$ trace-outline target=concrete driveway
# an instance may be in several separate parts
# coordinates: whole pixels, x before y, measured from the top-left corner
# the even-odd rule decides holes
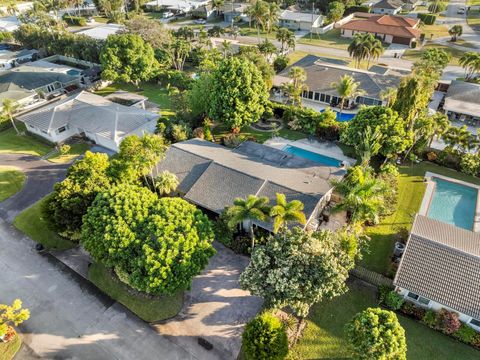
[[[205,360],[228,359],[236,359],[239,353],[241,345],[241,336],[245,323],[255,316],[261,308],[262,300],[257,297],[250,296],[248,292],[240,289],[239,277],[244,268],[248,265],[249,259],[244,256],[238,255],[221,244],[214,243],[217,253],[210,261],[208,266],[202,273],[194,279],[191,290],[186,293],[186,299],[182,310],[179,315],[167,322],[156,325],[157,330],[173,342],[192,353],[199,359]],[[213,349],[209,351],[205,350],[198,345],[198,337],[202,337],[213,345]]]
[[[10,222],[22,211],[32,205],[43,197],[51,192],[55,183],[64,179],[67,169],[70,164],[56,164],[43,160],[36,156],[17,154],[0,154],[0,165],[14,166],[23,170],[26,177],[26,183],[22,190],[10,198],[0,203],[0,217]]]
[[[88,282],[50,256],[35,253],[34,242],[0,219],[0,303],[9,303],[16,298],[22,299],[25,307],[31,310],[31,318],[20,327],[24,343],[37,355],[43,358],[66,359],[93,359],[98,360],[109,359],[163,359],[172,360],[195,359],[190,353],[154,331],[151,326],[140,320],[119,304],[109,299]]]

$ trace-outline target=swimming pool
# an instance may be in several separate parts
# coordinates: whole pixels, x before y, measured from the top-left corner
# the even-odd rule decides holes
[[[435,183],[435,187],[428,210],[427,216],[433,219],[463,228],[469,230],[473,230],[474,219],[476,208],[478,189],[438,178],[432,177],[432,179]]]
[[[346,113],[341,113],[335,110],[334,110],[336,114],[337,121],[341,122],[345,122],[350,121],[354,118],[356,114]],[[322,112],[324,111],[326,110],[322,110]]]
[[[300,148],[290,145],[286,145],[282,150],[293,155],[305,158],[323,165],[337,167],[341,167],[341,161],[321,154],[316,153]]]

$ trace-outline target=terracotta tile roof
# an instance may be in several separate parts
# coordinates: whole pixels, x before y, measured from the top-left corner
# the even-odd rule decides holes
[[[392,35],[396,37],[411,38],[420,38],[421,31],[415,28],[419,22],[419,20],[399,16],[387,15],[379,15],[377,16],[372,16],[366,19],[354,19],[344,24],[339,28],[372,33]]]
[[[419,215],[417,214],[406,249],[394,281],[394,285],[403,288],[479,320],[480,317],[480,234],[466,230]]]

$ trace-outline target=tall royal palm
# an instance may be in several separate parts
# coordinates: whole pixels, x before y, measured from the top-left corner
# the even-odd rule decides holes
[[[332,83],[332,85],[336,90],[340,98],[339,106],[340,110],[340,115],[342,112],[345,104],[345,100],[354,99],[358,96],[362,95],[365,92],[359,88],[359,83],[355,81],[353,77],[347,74],[342,76],[339,82]]]
[[[307,77],[304,69],[300,67],[295,66],[290,69],[288,74],[291,80],[290,82],[283,84],[283,89],[287,95],[291,104],[298,107],[301,103],[301,95],[303,90],[306,89],[306,85],[304,83]]]
[[[273,232],[276,233],[281,229],[288,226],[288,222],[295,222],[304,225],[306,224],[306,218],[304,212],[304,204],[298,200],[294,200],[287,202],[285,194],[276,193],[276,205],[273,206],[270,211],[270,217],[273,218]]]
[[[465,69],[465,78],[468,80],[474,77],[476,73],[480,72],[480,53],[472,52],[467,52],[460,58],[459,62],[461,66]]]
[[[257,197],[254,195],[249,195],[246,199],[238,198],[234,200],[233,206],[229,207],[226,212],[229,226],[233,227],[239,224],[246,224],[248,228],[251,239],[251,250],[253,251],[255,240],[253,226],[253,221],[268,221],[270,211],[269,200],[267,197]]]
[[[277,30],[276,35],[276,39],[280,42],[281,46],[280,53],[282,54],[287,50],[291,49],[294,50],[295,48],[295,35],[292,31],[287,28],[281,28]]]
[[[279,6],[276,2],[269,2],[267,6],[268,9],[266,14],[265,23],[267,33],[270,33],[274,25],[278,22],[279,18],[280,7]]]
[[[15,113],[18,108],[18,104],[13,101],[14,100],[8,99],[4,99],[3,102],[2,111],[2,115],[10,120],[11,123],[17,134],[18,136],[20,133],[17,127],[13,118],[13,114]]]
[[[367,68],[369,68],[370,63],[372,60],[376,60],[383,54],[384,50],[382,43],[379,39],[377,39],[370,35],[367,50],[368,57],[367,58]]]
[[[269,7],[268,3],[262,0],[257,0],[247,8],[247,13],[250,19],[250,20],[254,21],[257,32],[257,37],[260,42],[260,31],[261,27],[263,30],[266,28],[267,18],[269,14]]]

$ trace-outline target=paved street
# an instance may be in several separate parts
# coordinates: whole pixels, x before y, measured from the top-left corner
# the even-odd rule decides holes
[[[0,271],[2,275],[0,285],[0,303],[9,303],[16,298],[22,299],[25,307],[31,310],[31,318],[19,327],[24,341],[37,355],[45,358],[66,359],[93,359],[97,360],[108,359],[195,359],[191,354],[155,332],[150,326],[134,316],[120,305],[107,298],[88,282],[84,280],[49,255],[38,254],[34,249],[34,243],[0,219]]]

